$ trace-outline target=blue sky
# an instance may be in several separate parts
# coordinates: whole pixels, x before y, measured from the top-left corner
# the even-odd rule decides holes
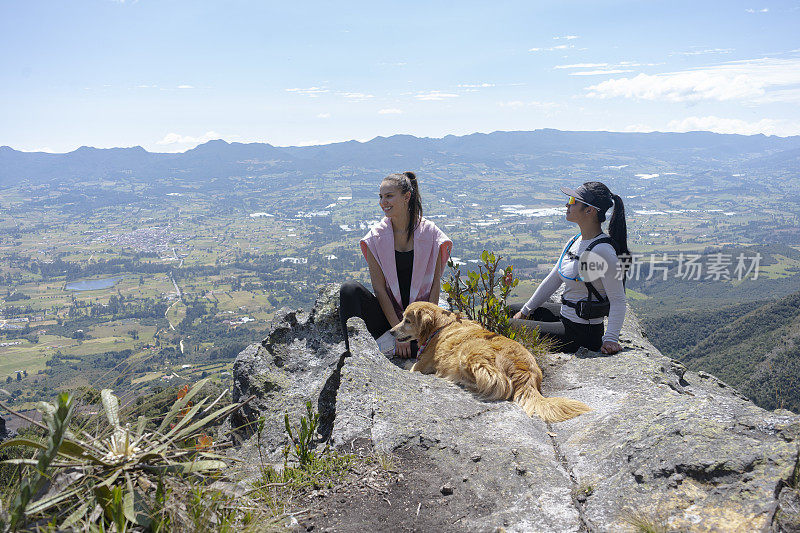
[[[0,144],[24,150],[68,151],[83,145],[104,147],[140,145],[151,151],[180,152],[212,138],[279,145],[315,144],[401,133],[434,137],[500,130],[530,130],[547,127],[565,130],[660,131],[710,130],[725,133],[799,135],[800,127],[800,1],[665,1],[375,2],[305,2],[168,0],[0,1]]]

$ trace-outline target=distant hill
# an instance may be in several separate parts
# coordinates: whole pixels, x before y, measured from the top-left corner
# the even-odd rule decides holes
[[[750,302],[718,309],[683,313],[646,320],[645,325],[651,340],[664,354],[682,361],[691,369],[710,373],[734,386],[760,406],[768,409],[785,408],[800,413],[800,291],[788,296],[767,302]]]
[[[787,267],[789,260],[795,265],[800,259],[800,250],[780,244],[770,244],[743,248],[721,247],[707,248],[706,254],[725,253],[734,256],[743,250],[749,255],[761,253],[761,270],[768,271],[784,265],[776,275],[760,275],[756,280],[748,278],[742,281],[684,280],[675,275],[675,269],[670,270],[666,280],[656,277],[648,282],[646,268],[639,280],[630,280],[627,286],[646,297],[631,300],[631,305],[639,316],[650,340],[665,355],[684,362],[692,370],[708,372],[730,383],[760,406],[771,410],[781,406],[800,413],[800,291],[800,274],[795,267]]]
[[[150,153],[140,147],[102,149],[83,147],[65,154],[18,151],[6,146],[0,147],[0,186],[25,180],[40,182],[53,180],[134,177],[140,179],[154,179],[166,177],[185,177],[189,182],[232,176],[290,174],[322,174],[333,171],[359,170],[359,177],[371,179],[370,173],[382,174],[399,169],[417,169],[425,165],[442,168],[454,165],[476,165],[480,167],[520,172],[543,171],[566,165],[619,165],[631,163],[699,164],[703,168],[736,170],[746,166],[750,171],[795,168],[800,148],[800,136],[793,137],[724,135],[707,132],[661,133],[574,132],[543,129],[531,131],[479,133],[463,136],[449,136],[439,139],[399,135],[375,138],[367,142],[351,141],[318,146],[298,147],[277,147],[263,143],[230,143],[220,140],[210,141],[186,152],[176,154]]]
[[[637,315],[647,333],[648,339],[665,355],[672,358],[683,360],[690,351],[706,338],[750,312],[774,300],[759,300],[708,309],[700,309],[669,313],[665,311],[659,316],[649,316],[637,311]]]

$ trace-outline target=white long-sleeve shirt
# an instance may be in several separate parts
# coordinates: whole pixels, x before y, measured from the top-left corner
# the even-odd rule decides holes
[[[619,336],[626,310],[626,300],[621,271],[622,268],[612,245],[608,243],[599,243],[590,251],[603,258],[609,266],[605,273],[596,281],[592,281],[593,285],[602,296],[608,298],[610,305],[607,328],[602,338],[603,342],[608,341],[619,342]],[[540,306],[564,283],[565,287],[563,298],[571,302],[588,299],[588,291],[584,282],[567,278],[577,278],[579,273],[579,260],[570,258],[570,254],[564,253],[562,261],[551,270],[522,309],[522,314],[527,315]],[[561,305],[560,315],[572,322],[586,324],[603,324],[603,318],[583,319],[577,316],[576,310],[566,305]],[[578,238],[567,251],[577,256],[581,255],[592,241],[608,236],[604,232],[592,239],[585,240]]]

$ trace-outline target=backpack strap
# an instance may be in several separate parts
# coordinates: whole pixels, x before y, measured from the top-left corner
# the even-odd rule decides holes
[[[601,302],[606,300],[593,285],[591,282],[583,281],[587,288],[588,297],[588,301],[592,301],[592,295],[597,299],[597,301]]]
[[[591,251],[595,246],[602,243],[606,243],[611,245],[616,251],[616,248],[613,241],[610,237],[605,237],[592,241],[587,247],[585,252]]]
[[[588,300],[592,302],[592,295],[600,302],[606,300],[593,285],[592,283],[587,281],[582,281],[586,286],[587,290]],[[614,243],[610,237],[603,237],[592,242],[588,245],[584,253],[590,251],[597,245],[603,243],[608,243],[616,250]],[[583,260],[581,266],[585,266]]]

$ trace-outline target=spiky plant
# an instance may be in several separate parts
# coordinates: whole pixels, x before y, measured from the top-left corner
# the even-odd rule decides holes
[[[101,391],[103,409],[109,426],[96,436],[80,430],[78,436],[68,429],[73,410],[73,399],[66,393],[61,393],[53,404],[40,403],[46,434],[44,442],[23,438],[14,439],[1,443],[0,447],[21,446],[40,450],[37,459],[9,459],[9,463],[35,467],[20,487],[3,528],[13,530],[41,521],[51,523],[59,529],[68,529],[94,522],[102,516],[105,523],[121,532],[133,526],[151,528],[153,518],[162,504],[164,479],[177,479],[184,475],[215,472],[227,467],[226,457],[213,453],[212,440],[202,432],[205,427],[233,412],[247,401],[212,410],[214,404],[204,397],[194,406],[191,401],[209,380],[205,379],[181,393],[156,430],[152,432],[145,431],[146,419],[140,416],[134,429],[121,423],[119,401],[110,389]]]

